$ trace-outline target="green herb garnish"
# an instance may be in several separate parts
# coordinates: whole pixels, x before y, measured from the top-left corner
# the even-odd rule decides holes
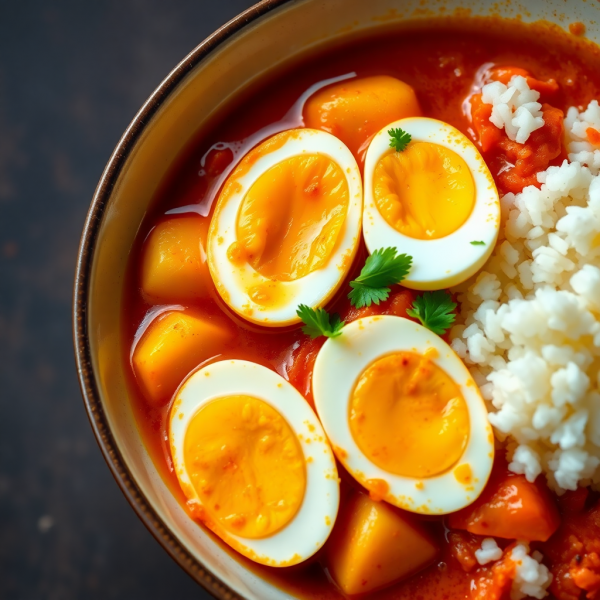
[[[406,311],[409,316],[419,319],[423,325],[438,335],[442,335],[451,327],[455,320],[456,316],[453,312],[458,305],[452,301],[451,294],[443,289],[438,291],[426,292],[415,300],[411,308]]]
[[[405,254],[397,255],[397,249],[393,247],[378,250],[368,257],[358,277],[350,283],[352,290],[348,296],[352,305],[357,308],[368,307],[373,303],[377,305],[388,298],[391,285],[399,283],[407,276],[412,264],[412,257]]]
[[[392,128],[387,131],[390,136],[390,141],[389,145],[393,148],[398,152],[404,151],[412,139],[411,135],[400,128]]]
[[[338,314],[330,315],[324,308],[313,309],[306,305],[300,304],[297,310],[297,314],[305,324],[302,331],[313,339],[322,336],[333,338],[339,336],[344,325]]]
[[[479,246],[479,245],[483,246],[486,245],[484,241],[471,241],[470,244],[475,246]]]

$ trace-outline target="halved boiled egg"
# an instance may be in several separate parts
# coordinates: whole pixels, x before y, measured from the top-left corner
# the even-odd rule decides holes
[[[376,497],[408,511],[427,514],[443,514],[459,510],[473,502],[481,493],[490,475],[494,456],[494,438],[485,406],[478,389],[464,364],[443,340],[422,326],[402,317],[379,316],[360,319],[345,326],[341,336],[327,340],[317,356],[313,377],[313,394],[320,419],[338,458],[353,477]]]
[[[292,566],[309,558],[323,545],[333,528],[339,506],[339,481],[334,457],[319,421],[307,402],[295,388],[276,373],[260,365],[238,359],[214,363],[195,372],[179,389],[169,416],[169,441],[175,471],[193,514],[233,548],[256,562],[276,567]]]
[[[392,247],[413,257],[412,269],[402,284],[412,289],[431,290],[447,288],[460,283],[478,271],[490,256],[497,239],[500,222],[500,204],[497,190],[489,169],[474,144],[462,133],[448,124],[430,118],[417,117],[399,120],[385,127],[374,138],[367,151],[364,174],[365,199],[364,204],[363,229],[366,244],[370,254],[379,248]],[[390,147],[390,130],[398,128],[409,134],[412,139],[401,152]]]
[[[351,265],[359,243],[362,213],[362,184],[359,170],[352,154],[342,142],[326,132],[309,129],[295,129],[278,134],[253,149],[230,175],[220,195],[211,223],[208,239],[208,259],[210,271],[219,293],[228,306],[249,321],[266,326],[281,326],[300,322],[295,310],[301,303],[316,308],[326,303],[339,288]]]

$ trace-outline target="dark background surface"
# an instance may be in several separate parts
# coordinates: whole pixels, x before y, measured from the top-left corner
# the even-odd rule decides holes
[[[82,226],[96,184],[116,142],[142,103],[179,60],[221,24],[252,4],[254,0],[142,0],[66,1],[0,0],[0,596],[1,600],[57,599],[201,599],[210,597],[177,566],[143,526],[122,495],[101,456],[84,411],[74,367],[71,327],[71,295],[76,253]]]

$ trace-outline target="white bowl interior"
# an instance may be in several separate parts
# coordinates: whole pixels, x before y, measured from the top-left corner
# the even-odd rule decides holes
[[[521,3],[468,0],[430,0],[423,6],[419,0],[299,0],[287,3],[255,21],[230,38],[198,64],[172,92],[154,115],[137,141],[120,174],[103,216],[93,259],[89,293],[88,319],[94,371],[106,417],[122,456],[139,487],[158,515],[184,547],[216,576],[246,599],[279,600],[293,597],[250,572],[207,533],[190,519],[166,486],[144,447],[128,399],[128,388],[121,358],[121,305],[127,260],[136,234],[155,192],[175,158],[197,133],[230,99],[265,73],[306,52],[340,37],[409,20],[422,20],[456,11],[464,15],[520,17],[526,22],[544,19],[564,27],[575,21],[586,23],[588,39],[600,40],[600,3],[557,0],[535,0]]]

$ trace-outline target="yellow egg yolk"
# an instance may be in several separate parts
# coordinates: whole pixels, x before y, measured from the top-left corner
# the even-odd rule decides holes
[[[184,440],[184,461],[193,486],[210,518],[230,533],[246,538],[261,538],[270,536],[286,526],[293,518],[302,504],[306,486],[306,470],[303,452],[293,431],[280,413],[265,402],[254,397],[238,395],[216,399],[203,406],[190,421]]]
[[[341,168],[327,156],[318,154],[309,154],[294,157],[284,160],[263,173],[248,191],[241,205],[237,222],[237,239],[227,251],[231,262],[248,261],[257,272],[270,279],[280,281],[294,281],[324,266],[333,252],[343,227],[349,204],[349,191],[345,176]]]
[[[350,428],[355,441],[367,458],[384,470],[397,475],[418,478],[431,477],[446,471],[455,465],[462,455],[469,437],[469,415],[466,403],[458,387],[447,373],[426,357],[410,352],[402,352],[389,355],[375,361],[360,376],[351,397],[349,414]]]
[[[403,152],[391,152],[380,159],[374,170],[373,193],[378,210],[387,223],[399,232],[409,237],[424,240],[442,238],[452,233],[462,226],[471,214],[475,201],[475,186],[471,172],[464,159],[455,152],[443,146],[427,142],[413,142]]]

